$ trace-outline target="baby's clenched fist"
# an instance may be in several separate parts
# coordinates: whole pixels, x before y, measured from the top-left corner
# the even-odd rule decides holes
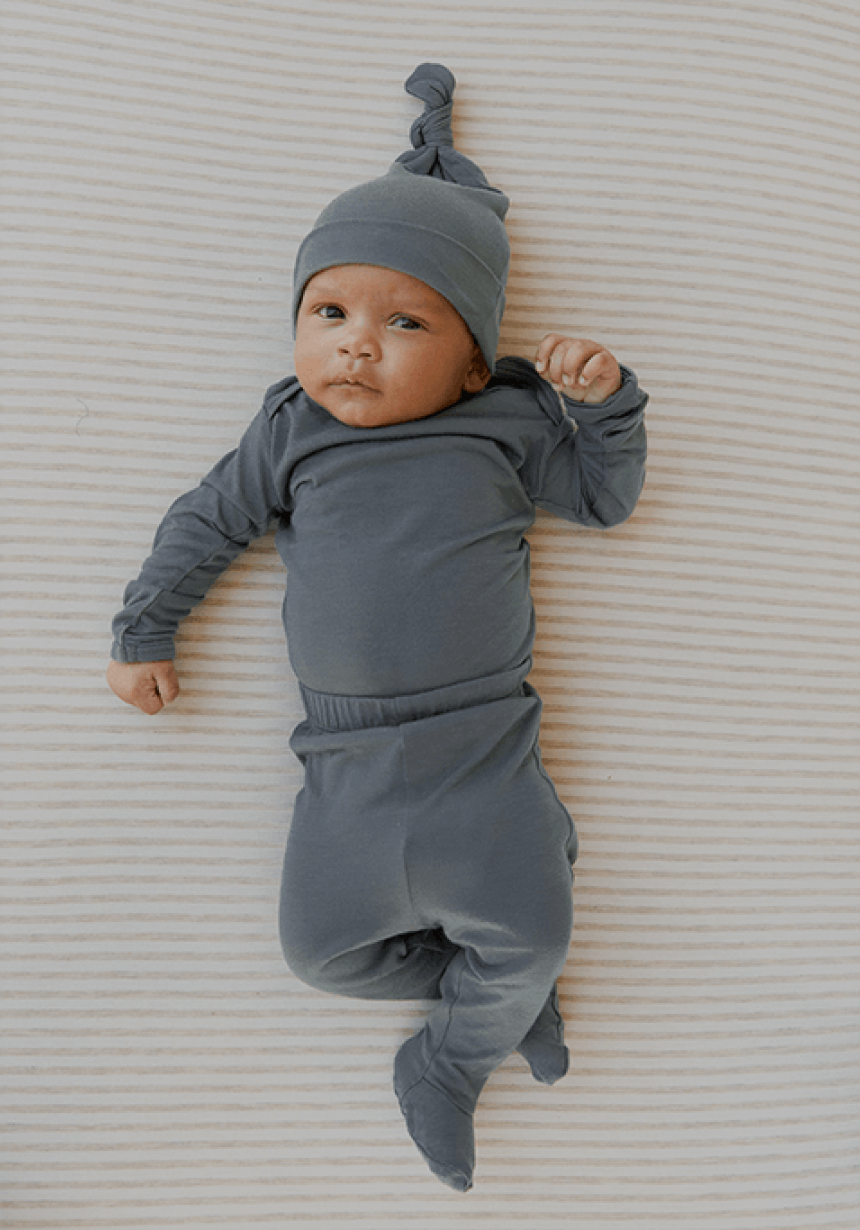
[[[169,660],[126,664],[111,661],[107,671],[107,682],[116,695],[122,700],[149,715],[154,715],[176,699],[181,691],[173,662]]]
[[[602,346],[587,339],[573,339],[557,334],[549,334],[541,342],[536,352],[535,365],[538,372],[573,400],[590,404],[601,403],[621,388],[622,378],[619,364],[612,354]]]

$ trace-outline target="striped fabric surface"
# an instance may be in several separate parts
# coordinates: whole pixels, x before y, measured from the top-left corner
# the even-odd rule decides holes
[[[860,1222],[860,805],[860,363],[858,359],[860,8],[846,1],[634,0],[445,0],[420,7],[387,0],[6,1],[3,16],[3,419],[4,721],[2,915],[2,1225],[13,1230],[165,1230],[288,1226],[386,1230],[535,1230],[855,1230]],[[289,285],[296,246],[331,195],[387,169],[418,110],[401,83],[422,59],[446,62],[457,77],[457,142],[510,197],[514,263],[501,351],[529,354],[550,329],[599,339],[635,370],[651,395],[649,482],[632,520],[604,534],[540,516],[531,537],[539,632],[533,679],[545,702],[543,755],[580,829],[575,938],[561,990],[573,1059],[570,1077],[553,1089],[537,1087],[516,1055],[494,1075],[479,1106],[476,1188],[462,1197],[434,1181],[406,1134],[389,1084],[393,1051],[421,1020],[422,1005],[346,1001],[305,988],[283,966],[275,929],[280,860],[299,773],[286,741],[301,712],[278,618],[284,577],[268,538],[230,570],[182,631],[182,699],[156,720],[121,706],[104,686],[110,620],[166,506],[235,443],[269,384],[290,370]]]

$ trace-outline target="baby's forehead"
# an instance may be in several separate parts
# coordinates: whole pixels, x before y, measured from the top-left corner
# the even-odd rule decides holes
[[[344,264],[329,267],[315,274],[308,282],[304,295],[328,297],[375,303],[381,308],[395,308],[399,310],[462,318],[450,302],[430,285],[413,276],[388,267],[365,264]]]

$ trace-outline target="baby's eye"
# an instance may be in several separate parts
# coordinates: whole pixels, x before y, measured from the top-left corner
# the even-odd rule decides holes
[[[401,314],[393,318],[391,324],[398,328],[408,330],[419,330],[423,328],[421,323],[406,315]]]
[[[331,320],[344,318],[344,313],[342,309],[332,304],[319,306],[316,310],[316,314],[322,318]]]

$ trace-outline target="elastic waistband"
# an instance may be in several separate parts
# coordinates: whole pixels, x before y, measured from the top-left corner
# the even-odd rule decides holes
[[[332,731],[396,725],[486,703],[516,694],[535,694],[525,681],[532,662],[528,660],[516,669],[423,692],[386,697],[346,696],[317,692],[300,683],[300,690],[308,718],[322,729]]]

